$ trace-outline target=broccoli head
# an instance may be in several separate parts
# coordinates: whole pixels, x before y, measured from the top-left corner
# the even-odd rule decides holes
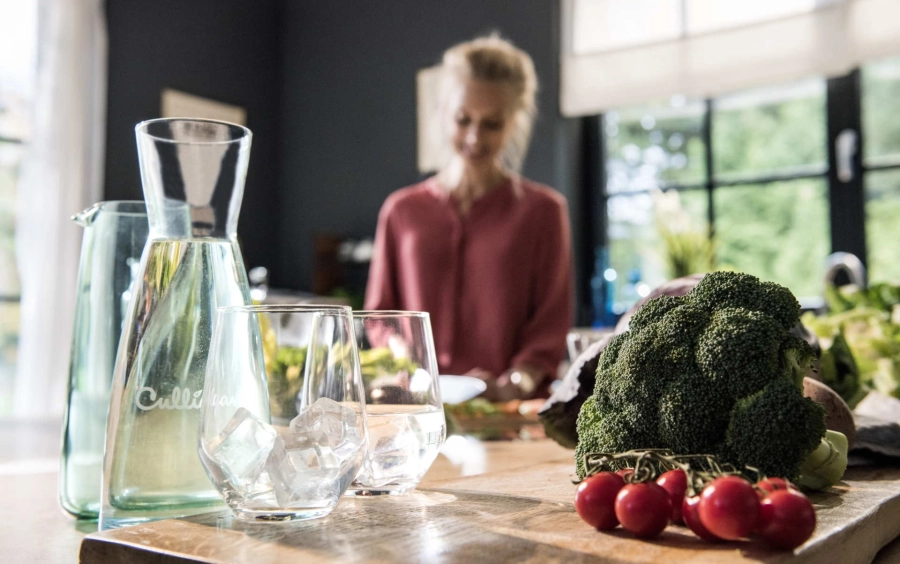
[[[755,467],[767,474],[795,478],[804,460],[819,444],[825,432],[824,409],[802,395],[802,379],[816,357],[808,344],[789,332],[799,319],[800,305],[788,289],[744,273],[718,272],[707,275],[692,292],[680,298],[663,297],[650,300],[632,316],[628,331],[616,337],[599,359],[595,390],[582,407],[577,424],[579,440],[575,455],[578,475],[585,476],[584,455],[593,452],[619,452],[636,449],[667,448],[681,454],[713,454],[725,462]]]

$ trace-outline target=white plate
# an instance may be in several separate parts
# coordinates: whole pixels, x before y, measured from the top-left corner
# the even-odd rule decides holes
[[[474,398],[486,390],[486,383],[478,378],[467,376],[441,375],[439,381],[442,402],[448,404],[457,404]]]

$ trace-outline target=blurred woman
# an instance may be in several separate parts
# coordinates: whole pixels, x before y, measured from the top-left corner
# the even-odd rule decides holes
[[[395,309],[428,311],[431,317],[439,366],[442,374],[468,374],[481,378],[489,385],[485,394],[489,399],[504,400],[545,396],[565,351],[565,336],[571,324],[573,294],[570,232],[565,198],[552,189],[519,176],[536,111],[537,79],[530,56],[506,41],[494,36],[462,43],[449,49],[443,56],[441,98],[452,157],[438,175],[389,195],[380,212],[365,302],[366,309]]]

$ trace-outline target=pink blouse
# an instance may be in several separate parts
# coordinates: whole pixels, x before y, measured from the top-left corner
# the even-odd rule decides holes
[[[399,190],[388,197],[380,212],[365,301],[365,309],[398,309],[430,312],[440,371],[445,374],[461,374],[478,367],[498,375],[512,367],[528,363],[553,376],[565,352],[565,336],[572,322],[573,294],[570,231],[565,198],[551,188],[523,179],[517,186],[510,180],[474,202],[466,219],[461,218],[452,199],[433,179]]]

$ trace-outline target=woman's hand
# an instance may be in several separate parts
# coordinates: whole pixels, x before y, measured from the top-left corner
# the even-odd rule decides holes
[[[505,402],[518,399],[526,399],[530,398],[542,381],[544,376],[535,368],[528,366],[512,367],[499,376],[495,376],[492,372],[478,368],[470,370],[466,375],[478,378],[485,382],[487,387],[482,396],[490,401],[499,402]]]
[[[465,375],[477,378],[485,382],[486,388],[484,392],[482,392],[481,396],[490,401],[498,401],[497,396],[497,377],[490,371],[479,368],[474,368],[466,373]]]

